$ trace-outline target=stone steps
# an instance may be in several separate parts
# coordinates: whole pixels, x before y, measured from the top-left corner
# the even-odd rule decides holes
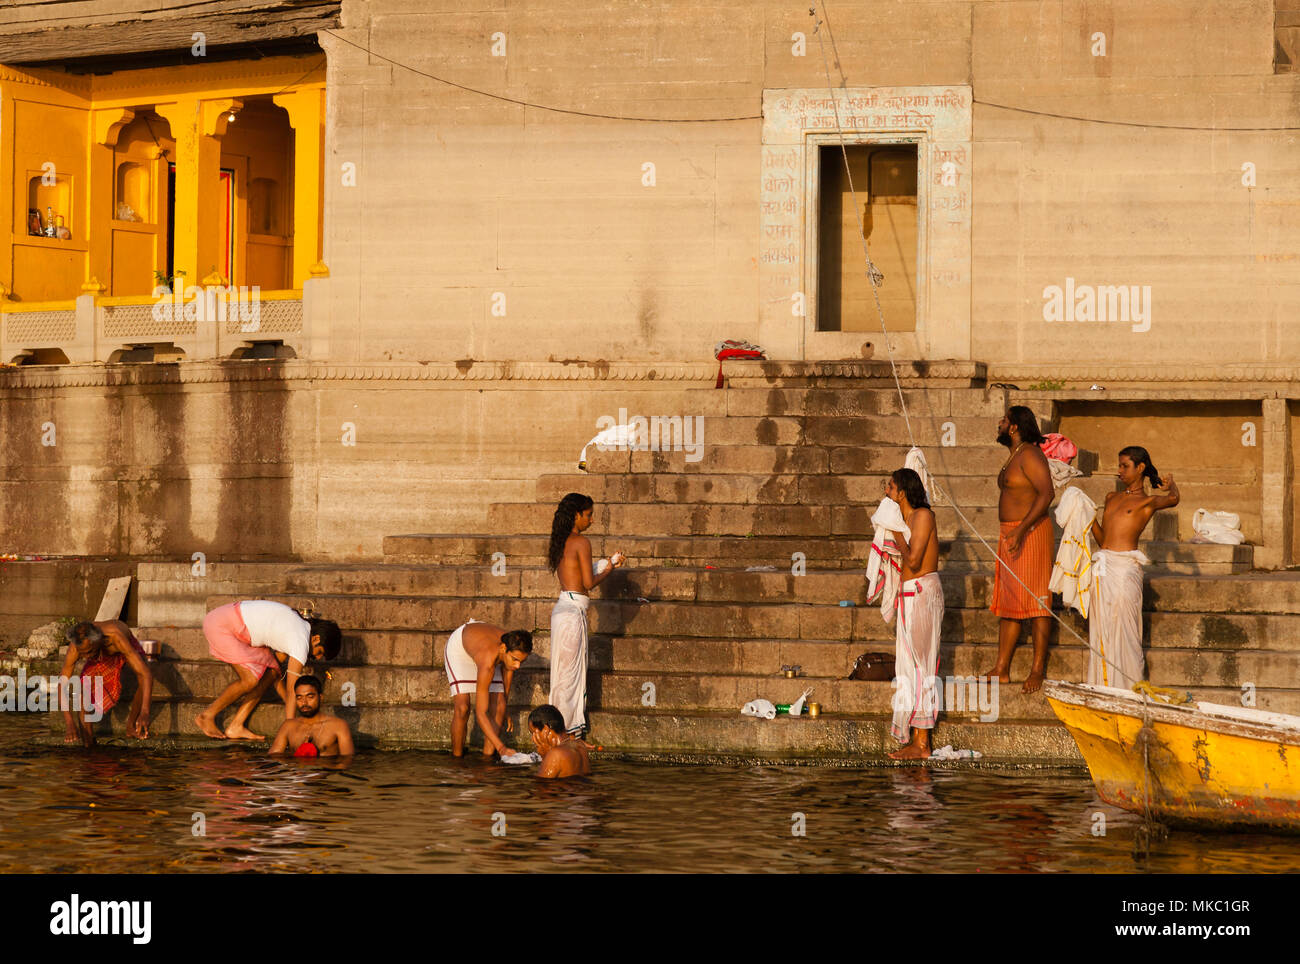
[[[771,721],[743,717],[737,711],[681,713],[643,708],[633,711],[594,710],[590,715],[593,739],[610,751],[670,758],[703,758],[727,760],[803,760],[861,762],[864,757],[879,757],[897,747],[890,734],[890,718],[884,715],[844,717],[827,714],[817,719],[779,717]],[[1080,765],[1083,761],[1065,727],[1042,720],[975,723],[940,720],[933,735],[936,745],[951,744],[980,750],[990,762]],[[360,747],[449,747],[450,709],[442,705],[421,704],[340,708],[327,701],[326,711],[347,719]],[[194,700],[162,700],[156,706],[151,728],[156,735],[199,735],[193,719],[205,703]],[[262,703],[252,714],[249,727],[270,737],[283,720],[283,707],[277,703]],[[526,709],[522,706],[509,709],[516,730],[506,743],[525,751],[533,749],[526,733]],[[122,734],[126,710],[118,706],[111,715],[113,733]],[[471,746],[482,746],[476,725],[471,721]],[[52,726],[62,729],[62,720],[51,714]]]
[[[652,413],[636,413],[647,419],[659,414],[657,437],[661,446],[668,440],[684,437],[684,427],[662,421],[666,417],[697,416],[702,419],[703,436],[697,435],[693,423],[691,441],[702,441],[707,445],[770,445],[785,446],[802,444],[838,446],[861,444],[898,447],[904,455],[913,442],[927,449],[927,457],[938,455],[928,450],[945,445],[991,445],[995,442],[997,416],[961,416],[913,418],[909,438],[907,424],[899,415],[816,415],[799,413],[786,415],[731,415],[705,410],[685,400],[686,404],[670,412],[666,409]],[[589,460],[601,451],[594,447],[588,450]]]
[[[843,599],[865,607],[868,586],[861,570],[807,570],[802,576],[780,571],[659,567],[640,570],[623,568],[605,580],[597,591],[598,602],[615,600],[788,603],[838,604]],[[360,564],[348,566],[327,565],[281,569],[283,591],[294,594],[360,595],[418,597],[493,597],[554,600],[557,593],[555,575],[543,566],[509,566],[499,577],[483,566],[470,567]],[[1146,609],[1167,612],[1291,615],[1300,611],[1300,580],[1285,574],[1260,574],[1242,577],[1211,577],[1156,573],[1146,579]],[[956,569],[940,571],[947,607],[986,607],[992,583],[989,574]]]
[[[890,712],[893,683],[846,680],[844,674],[821,675],[804,665],[805,675],[791,679],[769,672],[753,672],[760,659],[704,670],[688,662],[614,670],[594,668],[588,674],[589,701],[594,708],[634,711],[642,707],[675,711],[736,711],[749,700],[762,697],[776,703],[792,703],[807,688],[828,713],[856,715]],[[989,667],[994,653],[993,647],[946,647],[942,653],[939,676],[946,682],[945,708],[958,716],[983,715],[1004,719],[1052,720],[1055,716],[1041,694],[1025,695],[1020,688],[1031,662],[1027,647],[1018,652],[1012,668],[1013,683],[999,685],[995,696],[988,680],[971,687],[964,683]],[[345,685],[353,685],[355,698],[362,705],[450,704],[451,698],[442,666],[330,665],[330,679],[324,679],[326,703],[338,705]],[[227,664],[210,659],[162,660],[153,664],[155,699],[213,700],[235,679]],[[1239,663],[1240,671],[1263,667],[1274,676],[1254,683],[1257,706],[1276,712],[1294,712],[1300,705],[1300,690],[1277,685],[1289,683],[1300,658],[1294,654],[1254,653]],[[1185,670],[1202,654],[1183,652],[1151,653],[1151,674],[1154,685],[1193,691],[1197,698],[1238,704],[1243,693],[1240,686],[1204,686],[1201,681],[1189,682]],[[517,674],[511,693],[511,704],[532,707],[548,700],[549,669],[534,655]],[[1051,675],[1078,679],[1086,668],[1087,653],[1077,648],[1062,648],[1051,653]],[[46,662],[39,672],[57,673],[57,666]],[[1275,671],[1267,669],[1268,661],[1283,664]]]
[[[604,503],[596,506],[592,525],[606,533],[635,533],[641,536],[755,536],[821,539],[847,536],[870,539],[875,530],[869,519],[876,505],[847,504],[789,505]],[[510,533],[549,533],[555,507],[553,503],[496,503],[490,507],[486,527],[490,531]],[[999,528],[996,506],[962,506],[962,512],[983,538],[995,541]],[[938,504],[934,510],[940,540],[950,540],[967,530],[952,508]]]
[[[884,623],[878,608],[783,603],[664,601],[641,603],[596,598],[587,614],[591,633],[601,635],[652,637],[703,637],[749,639],[802,639],[873,643],[893,640],[893,629]],[[551,599],[407,597],[278,593],[265,597],[300,607],[310,603],[347,631],[357,628],[448,633],[471,617],[506,627],[542,631],[550,627]],[[1251,647],[1300,648],[1299,616],[1278,614],[1155,612],[1144,616],[1146,645],[1155,649],[1175,647],[1220,648],[1229,653]],[[944,615],[943,640],[951,642],[990,643],[997,639],[998,619],[986,609],[949,607]],[[1065,615],[1066,623],[1086,639],[1086,626],[1075,613]],[[215,596],[208,599],[209,609],[233,600],[237,597]],[[1062,642],[1073,638],[1066,632],[1061,632]]]
[[[711,475],[739,474],[765,477],[782,474],[815,475],[863,475],[888,473],[903,467],[908,447],[904,445],[849,444],[849,439],[828,440],[825,444],[754,444],[710,445],[706,436],[699,448],[659,451],[617,449],[608,451],[588,450],[586,475],[590,477],[628,473]],[[968,476],[986,481],[989,486],[995,486],[997,473],[1006,460],[1007,452],[995,443],[976,446],[927,451],[927,460],[933,458],[935,471],[943,479]]]
[[[742,474],[641,474],[595,475],[572,474],[544,476],[538,480],[538,502],[552,508],[569,492],[580,492],[589,496],[599,505],[623,503],[643,504],[666,503],[676,506],[718,504],[761,505],[800,505],[879,504],[892,469],[875,474],[861,475],[810,475],[788,474],[764,477]],[[968,506],[996,506],[997,491],[992,478],[982,477],[949,477],[942,480],[947,496],[964,509]],[[892,468],[902,467],[901,458]]]
[[[604,557],[618,549],[628,555],[629,569],[680,567],[773,565],[782,570],[790,569],[793,552],[802,552],[807,569],[864,569],[872,540],[858,536],[835,536],[811,540],[802,536],[606,536],[588,531],[595,557]],[[451,534],[412,534],[386,537],[383,544],[387,564],[408,565],[430,564],[491,567],[496,553],[504,555],[508,566],[538,567],[545,565],[548,537],[536,534],[473,536]],[[1146,540],[1139,545],[1157,568],[1191,574],[1229,574],[1249,571],[1253,554],[1252,546],[1227,546]],[[954,538],[940,541],[941,567],[991,569],[991,551],[972,538]]]

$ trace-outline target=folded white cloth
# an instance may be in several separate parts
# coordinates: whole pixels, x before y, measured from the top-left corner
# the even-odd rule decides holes
[[[1239,531],[1240,518],[1237,514],[1220,511],[1212,511],[1199,507],[1193,515],[1192,526],[1198,537],[1195,541],[1202,541],[1220,544],[1237,545],[1245,541],[1244,534]]]
[[[1093,584],[1092,565],[1093,543],[1089,532],[1096,515],[1097,506],[1082,490],[1072,486],[1066,488],[1055,511],[1055,517],[1063,532],[1056,559],[1052,571],[1049,588],[1052,592],[1061,594],[1063,604],[1068,608],[1074,608],[1086,619],[1090,604]]]
[[[517,765],[540,763],[541,757],[538,753],[534,752],[525,753],[523,752],[514,752],[516,753],[505,754],[500,757],[500,761],[504,764]]]
[[[871,521],[876,528],[867,564],[866,577],[868,581],[868,605],[874,605],[879,599],[883,620],[889,625],[893,621],[901,578],[901,549],[888,534],[892,531],[902,532],[910,541],[911,530],[903,521],[901,510],[897,503],[886,496],[871,517]]]
[[[1048,457],[1048,463],[1054,487],[1059,488],[1068,483],[1071,479],[1082,476],[1083,472],[1064,461]]]
[[[751,716],[766,719],[774,719],[776,715],[776,708],[774,704],[767,700],[761,698],[750,701],[743,706],[741,711],[742,715]]]
[[[914,446],[909,450],[905,459],[904,467],[915,471],[920,478],[928,499],[932,504],[934,500],[934,493],[926,459],[922,450]]]

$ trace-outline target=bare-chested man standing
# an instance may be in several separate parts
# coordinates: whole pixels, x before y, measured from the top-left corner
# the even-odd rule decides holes
[[[1047,515],[1054,493],[1050,469],[1039,444],[1044,440],[1032,411],[1024,406],[1012,406],[998,424],[998,442],[1010,449],[1010,455],[998,476],[1000,532],[997,553],[1000,560],[997,564],[991,609],[999,618],[999,646],[996,666],[984,676],[997,677],[1000,683],[1010,683],[1009,669],[1023,619],[1031,619],[1034,655],[1032,667],[1022,689],[1029,694],[1040,689],[1045,676],[1051,617],[1050,579],[1053,563],[1053,530]]]
[[[563,716],[568,733],[587,732],[586,701],[589,593],[625,561],[621,552],[614,552],[595,572],[591,558],[591,543],[583,533],[591,526],[594,507],[593,499],[580,493],[568,493],[560,502],[555,512],[548,552],[548,566],[557,575],[561,590],[551,616],[549,705],[555,706]]]
[[[1162,478],[1152,465],[1147,449],[1132,445],[1120,451],[1117,476],[1124,490],[1107,494],[1101,523],[1094,522],[1090,531],[1101,548],[1092,556],[1093,590],[1089,620],[1090,656],[1087,683],[1129,689],[1145,676],[1142,648],[1142,567],[1151,561],[1137,547],[1139,538],[1156,510],[1178,506],[1181,497],[1171,474]],[[1144,480],[1150,480],[1153,488],[1164,492],[1145,494]]]
[[[892,734],[903,747],[889,754],[892,759],[925,759],[931,756],[930,734],[935,725],[941,696],[937,675],[940,653],[940,635],[944,611],[944,596],[937,570],[939,550],[935,517],[919,474],[905,467],[894,472],[886,484],[886,495],[897,503],[910,533],[894,532],[894,538],[901,551],[902,576],[896,616],[896,650]]]

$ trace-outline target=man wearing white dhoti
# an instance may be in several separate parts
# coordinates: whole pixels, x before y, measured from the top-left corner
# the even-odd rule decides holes
[[[893,706],[892,735],[904,747],[889,754],[894,759],[927,759],[931,754],[930,732],[936,724],[941,694],[937,676],[940,654],[940,637],[944,606],[942,587],[937,573],[938,553],[937,529],[921,478],[914,470],[905,468],[895,471],[886,485],[886,495],[899,505],[905,529],[893,532],[902,565],[902,581],[897,598],[896,653]]]
[[[592,567],[590,542],[582,533],[591,525],[594,503],[590,497],[570,492],[561,501],[555,512],[547,562],[559,579],[561,591],[551,615],[549,703],[557,708],[564,717],[566,731],[578,732],[587,730],[586,703],[587,652],[589,593],[625,561],[622,553],[615,552],[597,568]]]
[[[1120,450],[1117,477],[1124,490],[1107,494],[1101,523],[1094,522],[1089,530],[1101,548],[1092,555],[1093,589],[1088,613],[1090,654],[1087,683],[1127,689],[1145,677],[1142,641],[1143,566],[1151,562],[1138,548],[1138,540],[1156,510],[1177,506],[1181,498],[1171,475],[1161,477],[1151,464],[1150,454],[1142,447],[1132,446]],[[1158,491],[1147,494],[1144,485],[1148,479]]]
[[[1143,567],[1151,562],[1140,550],[1118,551],[1102,549],[1092,556],[1093,587],[1091,597],[1091,609],[1088,615],[1090,656],[1087,683],[1127,689],[1145,677],[1142,647],[1142,617]]]

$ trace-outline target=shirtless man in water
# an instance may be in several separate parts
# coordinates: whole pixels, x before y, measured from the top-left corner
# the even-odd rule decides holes
[[[1119,453],[1117,478],[1124,489],[1107,494],[1101,523],[1094,522],[1090,531],[1101,548],[1092,557],[1093,589],[1088,617],[1090,642],[1089,683],[1128,689],[1145,676],[1142,648],[1142,566],[1150,561],[1137,547],[1139,538],[1156,511],[1177,506],[1181,497],[1171,474],[1161,477],[1151,464],[1151,457],[1143,447],[1129,446]],[[1156,491],[1147,494],[1143,486],[1148,479]]]
[[[1038,692],[1045,677],[1051,621],[1051,594],[1049,586],[1054,557],[1052,524],[1046,517],[1055,492],[1047,460],[1039,445],[1044,440],[1032,411],[1024,406],[1012,406],[998,423],[997,441],[1011,452],[998,476],[1000,532],[997,553],[998,557],[991,609],[1000,619],[998,653],[995,667],[982,675],[997,678],[1000,683],[1010,683],[1010,665],[1024,619],[1032,620],[1033,664],[1022,690],[1026,693]]]
[[[565,732],[563,716],[556,707],[546,704],[535,708],[527,719],[533,742],[542,759],[538,775],[542,778],[559,778],[588,775],[592,772],[588,753],[589,745]]]
[[[893,537],[900,550],[902,569],[898,612],[896,616],[896,650],[892,734],[904,747],[888,755],[894,760],[925,759],[931,755],[930,734],[936,722],[940,698],[937,676],[944,605],[943,591],[937,571],[939,551],[935,518],[919,475],[913,470],[904,468],[894,472],[886,484],[885,494],[898,504],[910,533],[894,532]]]
[[[320,713],[322,685],[319,679],[312,674],[299,677],[294,687],[294,696],[298,714],[296,718],[287,720],[280,726],[269,752],[273,754],[286,754],[298,757],[348,757],[354,755],[354,746],[351,732],[346,722],[338,717]]]
[[[458,757],[464,755],[471,705],[484,738],[483,753],[489,756],[494,753],[504,756],[511,752],[503,740],[503,733],[513,733],[513,720],[507,719],[507,704],[513,676],[532,651],[532,635],[526,630],[508,631],[498,626],[471,620],[452,632],[445,647],[444,663],[453,699],[451,726],[452,754]]]

